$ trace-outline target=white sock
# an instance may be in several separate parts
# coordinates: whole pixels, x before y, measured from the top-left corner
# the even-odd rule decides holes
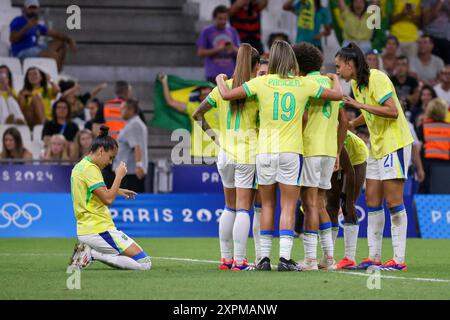
[[[406,245],[407,229],[407,215],[406,210],[404,204],[402,204],[393,208],[389,208],[391,215],[391,232],[393,248],[394,255],[394,259],[397,263],[402,264],[405,262]]]
[[[369,259],[376,261],[381,261],[381,256],[382,244],[385,220],[384,208],[382,206],[375,208],[368,208],[368,227],[367,234],[369,249]]]
[[[294,232],[293,230],[283,229],[285,230],[280,230],[280,258],[283,258],[287,260],[291,260],[291,255],[293,244]]]
[[[331,222],[326,222],[328,223],[324,223],[320,224],[319,229],[319,235],[321,247],[325,257],[333,257],[334,255],[334,246],[332,234]]]
[[[221,258],[225,258],[228,262],[232,260],[232,249],[233,229],[234,223],[236,216],[235,210],[225,207],[221,215],[219,222],[219,234],[220,244]]]
[[[261,230],[260,233],[261,256],[261,258],[262,258],[266,257],[270,259],[271,255],[272,244],[273,236],[273,231],[269,230]]]
[[[250,225],[250,220],[249,211],[242,209],[238,209],[234,223],[233,232],[234,254],[234,259],[237,264],[242,264],[246,256],[247,240],[249,235]]]
[[[151,263],[149,259],[144,259],[141,263],[131,258],[126,256],[114,255],[110,255],[101,253],[91,248],[91,254],[94,259],[102,262],[110,266],[117,268],[131,270],[149,270],[151,267]]]
[[[359,224],[345,223],[344,226],[344,231],[345,253],[345,257],[354,261],[355,261],[356,253],[357,242],[359,230]]]
[[[313,231],[306,231],[305,229],[304,234],[303,242],[304,244],[304,252],[305,260],[308,259],[312,259],[316,260],[317,258],[317,252],[318,236],[317,232]]]
[[[259,261],[261,257],[260,233],[260,221],[261,209],[261,205],[257,204],[256,203],[254,207],[253,226],[253,234],[255,249],[255,255],[256,261]]]
[[[339,229],[339,224],[332,223],[332,233],[333,245],[335,245],[337,237],[338,237]]]

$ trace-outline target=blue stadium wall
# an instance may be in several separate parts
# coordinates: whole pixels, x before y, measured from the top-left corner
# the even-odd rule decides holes
[[[123,231],[132,237],[218,237],[218,220],[223,209],[224,203],[220,180],[214,166],[177,166],[174,170],[174,194],[141,194],[134,200],[126,200],[118,198],[110,209],[117,228]],[[70,167],[54,166],[0,166],[0,237],[76,237],[76,221],[74,215],[69,185]],[[408,237],[437,238],[450,238],[450,195],[413,195],[409,192],[405,192],[404,202],[408,213]],[[367,223],[367,211],[363,194],[357,201],[357,208],[360,226],[360,237],[366,237]],[[390,219],[386,219],[384,235],[390,237]],[[277,208],[277,218],[279,215],[279,208]],[[387,218],[389,214],[385,207]],[[185,193],[188,191],[197,193]]]

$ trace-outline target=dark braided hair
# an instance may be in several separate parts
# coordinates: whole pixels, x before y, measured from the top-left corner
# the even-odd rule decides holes
[[[363,86],[367,87],[369,83],[370,70],[364,55],[360,48],[353,42],[350,42],[347,46],[340,49],[335,56],[340,58],[346,62],[351,60],[354,62],[356,69],[357,83],[357,87],[359,91]]]
[[[118,148],[118,144],[116,140],[110,136],[108,135],[109,131],[109,127],[102,125],[100,128],[100,133],[94,140],[90,148],[90,152],[92,153],[96,151],[101,147],[103,147],[106,152],[113,149],[117,149]]]

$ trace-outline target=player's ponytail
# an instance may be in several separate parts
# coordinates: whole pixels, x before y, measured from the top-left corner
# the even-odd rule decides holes
[[[356,69],[357,84],[357,88],[360,90],[363,86],[367,87],[369,83],[370,70],[365,57],[361,50],[354,42],[350,42],[346,47],[341,48],[341,50],[337,52],[336,56],[347,62],[351,60],[354,62]]]
[[[250,45],[244,42],[240,47],[238,51],[236,62],[236,66],[234,71],[232,88],[236,88],[242,86],[246,81],[250,80],[252,72],[256,65],[260,59],[260,55],[258,51]],[[230,105],[232,113],[235,113],[240,106],[245,103],[245,99],[232,101]]]
[[[103,147],[105,151],[107,151],[118,148],[118,144],[116,140],[109,136],[109,127],[102,125],[100,128],[100,133],[94,140],[90,148],[90,152],[92,153],[97,151],[100,147]]]

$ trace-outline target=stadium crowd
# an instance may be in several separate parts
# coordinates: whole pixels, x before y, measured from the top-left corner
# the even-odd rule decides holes
[[[412,176],[421,184],[421,192],[427,193],[430,187],[428,179],[431,167],[437,164],[450,164],[450,0],[415,0],[405,1],[383,0],[330,0],[328,6],[322,6],[323,0],[288,0],[279,9],[293,12],[298,18],[296,39],[291,39],[284,33],[270,34],[267,50],[275,40],[282,39],[293,43],[308,42],[323,50],[323,41],[334,33],[343,46],[350,42],[357,43],[365,53],[370,67],[385,72],[394,84],[415,140],[414,144]],[[83,93],[81,86],[72,80],[58,80],[38,66],[29,66],[24,72],[23,79],[14,79],[23,75],[13,72],[11,65],[0,63],[0,126],[4,128],[2,135],[2,149],[0,155],[1,161],[16,160],[20,163],[38,159],[46,160],[50,163],[74,163],[88,153],[88,148],[103,122],[108,125],[120,144],[128,146],[125,150],[129,154],[119,157],[128,161],[129,173],[134,182],[131,187],[142,192],[142,187],[137,187],[147,171],[147,125],[137,102],[132,96],[130,85],[124,81],[117,81],[115,89],[116,97],[108,101],[100,101],[96,97],[100,91],[106,88],[106,84],[99,84],[90,91]],[[198,55],[204,59],[205,79],[214,83],[217,75],[223,73],[231,77],[235,66],[236,54],[241,43],[249,43],[268,59],[268,54],[262,42],[261,29],[261,15],[268,5],[268,0],[231,0],[229,6],[223,5],[216,7],[212,13],[213,23],[202,30],[197,41]],[[66,52],[71,49],[76,55],[76,42],[63,33],[51,29],[38,20],[40,4],[38,0],[25,0],[22,14],[10,21],[10,56],[19,58],[24,65],[28,58],[53,58],[58,71],[63,70]],[[372,29],[366,24],[371,14],[367,10],[372,3],[381,7],[381,28]],[[363,127],[354,132],[369,145],[368,129]],[[136,139],[125,138],[119,132],[132,132],[133,137],[146,137],[137,143],[140,152],[136,152]],[[360,115],[358,110],[345,106],[349,121]],[[14,84],[23,81],[23,87],[16,91]],[[350,88],[347,84],[345,93],[350,94]],[[26,145],[33,145],[36,150],[30,150]],[[44,35],[52,41],[43,41]]]

